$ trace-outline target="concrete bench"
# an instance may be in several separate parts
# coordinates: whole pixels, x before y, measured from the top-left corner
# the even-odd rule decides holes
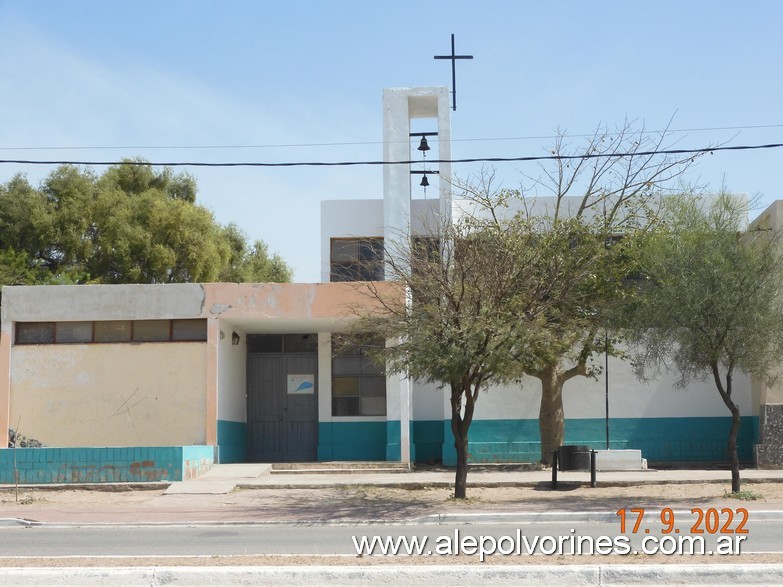
[[[647,469],[647,461],[641,457],[641,450],[632,449],[614,450],[589,450],[589,466],[581,453],[585,453],[587,448],[583,446],[564,446],[553,452],[552,467],[552,489],[557,489],[558,479],[557,475],[560,458],[560,452],[564,450],[564,456],[567,455],[567,466],[563,466],[560,470],[589,470],[591,475],[590,486],[594,488],[597,483],[597,471],[635,471]],[[568,451],[565,449],[577,449]]]

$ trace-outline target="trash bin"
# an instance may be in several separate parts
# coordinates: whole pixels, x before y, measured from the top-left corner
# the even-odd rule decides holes
[[[590,461],[590,447],[586,445],[564,445],[559,447],[558,452],[558,462],[560,471],[585,471],[590,470],[591,466]]]

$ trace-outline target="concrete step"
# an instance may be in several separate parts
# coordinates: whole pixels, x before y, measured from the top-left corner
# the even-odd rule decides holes
[[[410,471],[408,463],[388,462],[339,461],[339,462],[282,463],[273,463],[270,474],[355,474],[378,473],[406,473]]]

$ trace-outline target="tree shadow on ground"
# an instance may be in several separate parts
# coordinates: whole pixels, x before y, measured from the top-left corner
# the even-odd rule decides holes
[[[468,500],[453,500],[453,490],[443,488],[421,489],[399,489],[368,486],[337,487],[328,489],[244,490],[240,492],[242,499],[232,506],[246,513],[249,518],[258,518],[300,521],[398,521],[444,513],[581,511],[615,511],[624,507],[655,509],[666,507],[677,509],[689,509],[696,506],[724,501],[724,484],[713,484],[699,487],[699,491],[690,491],[681,486],[676,493],[671,486],[662,485],[642,487],[600,487],[595,488],[571,482],[565,483],[553,491],[547,482],[535,487],[468,488]]]
[[[438,498],[434,499],[428,490],[402,490],[390,493],[384,490],[369,486],[336,487],[324,490],[311,490],[289,489],[277,492],[275,499],[270,500],[268,496],[259,495],[258,503],[259,513],[273,517],[276,513],[280,519],[318,520],[331,521],[408,519],[436,513],[440,511],[438,504],[443,500]],[[253,507],[252,495],[250,500],[243,500],[247,506]],[[247,490],[255,493],[259,490]]]

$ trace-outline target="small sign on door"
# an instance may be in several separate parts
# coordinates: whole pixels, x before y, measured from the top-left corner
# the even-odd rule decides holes
[[[287,394],[314,394],[314,374],[289,374],[287,377]]]

